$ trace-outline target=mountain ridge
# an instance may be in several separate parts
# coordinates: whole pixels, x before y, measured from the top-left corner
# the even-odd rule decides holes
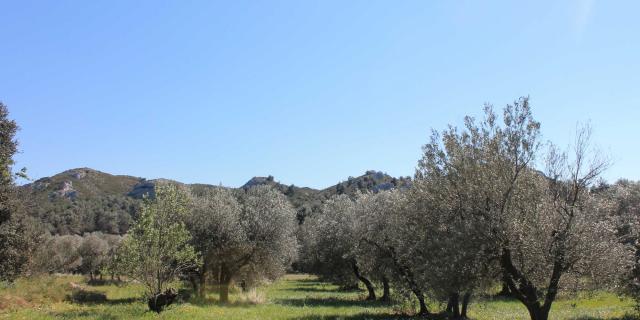
[[[62,234],[81,234],[85,232],[100,231],[121,234],[125,233],[135,218],[142,199],[145,194],[152,194],[156,184],[162,180],[202,189],[220,187],[212,184],[198,183],[189,184],[163,178],[149,179],[128,175],[116,175],[89,168],[88,167],[70,169],[49,177],[45,177],[19,187],[20,192],[29,205],[31,215],[44,222],[51,233]],[[272,176],[254,176],[239,188],[225,187],[234,190],[242,191],[257,185],[269,185],[285,195],[297,211],[299,221],[302,222],[307,215],[320,211],[323,201],[338,193],[353,196],[359,191],[376,191],[409,186],[412,180],[408,177],[393,177],[381,171],[369,170],[360,176],[348,178],[324,189],[318,189],[282,184]]]

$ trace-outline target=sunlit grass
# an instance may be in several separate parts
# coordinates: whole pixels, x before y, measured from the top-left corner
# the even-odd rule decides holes
[[[15,285],[0,289],[0,301],[6,302],[0,313],[0,319],[309,319],[378,319],[403,318],[394,307],[376,302],[363,301],[366,294],[362,291],[340,291],[337,286],[317,281],[315,277],[304,275],[289,275],[277,282],[246,293],[232,292],[229,304],[219,305],[217,293],[210,293],[203,299],[192,299],[187,302],[175,304],[159,315],[147,311],[147,306],[140,298],[145,289],[139,284],[87,286],[81,276],[42,277],[19,280]],[[634,312],[632,301],[607,293],[598,293],[570,298],[563,298],[555,303],[550,318],[563,320],[576,319],[619,319]],[[501,299],[475,299],[470,308],[470,317],[478,320],[501,319],[528,319],[525,308],[517,301]],[[91,290],[103,292],[107,295],[107,303],[71,303],[65,299],[70,290],[70,282],[82,283]]]

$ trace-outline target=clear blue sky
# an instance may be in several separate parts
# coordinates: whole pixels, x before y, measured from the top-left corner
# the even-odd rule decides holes
[[[238,186],[254,175],[272,175],[284,183],[323,188],[372,168],[394,175],[412,175],[431,128],[442,129],[449,123],[460,124],[464,114],[480,115],[482,103],[490,102],[499,108],[520,96],[530,94],[535,116],[541,121],[544,137],[566,147],[578,121],[592,121],[596,142],[616,163],[605,175],[610,182],[620,177],[640,179],[640,89],[640,1],[324,1],[0,1],[0,96],[22,128],[18,136],[21,144],[18,167],[26,166],[34,179],[72,168],[86,166],[111,173]]]

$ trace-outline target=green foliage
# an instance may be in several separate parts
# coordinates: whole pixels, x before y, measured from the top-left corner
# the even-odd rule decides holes
[[[69,170],[51,177],[42,178],[34,182],[21,187],[19,194],[26,204],[27,213],[41,221],[45,228],[52,234],[79,234],[98,231],[111,234],[125,234],[133,222],[137,217],[142,201],[136,197],[139,194],[144,194],[144,190],[136,193],[136,195],[130,195],[144,180],[140,178],[112,175],[86,168]]]
[[[141,204],[139,200],[122,195],[106,195],[88,199],[74,199],[58,198],[34,203],[30,211],[31,215],[37,217],[48,231],[53,234],[82,234],[88,232],[100,231],[106,233],[123,235],[127,232],[139,212]],[[32,197],[30,201],[34,201]]]
[[[146,198],[140,218],[130,231],[122,246],[120,271],[125,274],[139,281],[145,285],[149,297],[163,291],[166,287],[181,271],[191,267],[197,263],[198,258],[194,249],[189,243],[191,238],[183,222],[188,210],[189,200],[187,194],[176,185],[163,184],[156,186],[156,197],[152,199]]]
[[[13,157],[17,151],[18,142],[14,139],[18,127],[16,123],[8,118],[9,114],[6,106],[0,102],[0,280],[12,280],[22,273],[29,262],[30,256],[35,247],[39,234],[37,230],[25,216],[16,194],[16,187],[14,183],[15,176],[12,171],[14,162]]]

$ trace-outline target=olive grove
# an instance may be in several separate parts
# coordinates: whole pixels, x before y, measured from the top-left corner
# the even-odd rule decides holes
[[[528,98],[521,98],[498,113],[490,106],[485,106],[483,118],[465,117],[463,127],[448,126],[444,131],[433,131],[418,160],[414,177],[387,183],[385,188],[366,189],[375,182],[373,170],[355,184],[351,179],[335,188],[335,193],[327,192],[314,197],[311,189],[275,188],[274,178],[238,189],[157,181],[143,201],[122,195],[100,199],[98,206],[87,200],[58,199],[70,214],[57,215],[42,207],[30,217],[23,208],[31,204],[18,196],[12,157],[17,152],[16,127],[4,105],[0,105],[0,280],[13,281],[17,276],[38,273],[82,273],[95,283],[107,275],[114,279],[136,280],[145,286],[150,309],[159,312],[177,297],[174,280],[189,281],[198,297],[205,298],[210,287],[216,290],[220,302],[226,303],[234,286],[246,289],[276,279],[291,270],[317,274],[322,280],[334,282],[344,289],[364,288],[365,300],[389,302],[399,297],[415,303],[415,314],[426,317],[464,319],[475,297],[499,286],[527,310],[532,320],[547,320],[558,294],[605,289],[640,299],[640,183],[623,180],[609,186],[600,177],[611,163],[592,146],[590,126],[578,126],[572,146],[565,151],[542,139],[541,124],[534,119]],[[291,198],[297,191],[299,198],[295,210]]]
[[[615,213],[618,202],[597,189],[600,174],[608,167],[608,161],[591,147],[589,127],[579,127],[572,148],[564,153],[550,143],[541,143],[540,123],[533,118],[527,97],[505,107],[500,117],[487,105],[482,121],[467,116],[462,129],[451,126],[443,132],[434,131],[429,142],[425,145],[411,186],[404,190],[357,195],[353,200],[345,196],[329,199],[320,214],[311,217],[301,229],[306,230],[303,252],[309,254],[307,265],[323,271],[325,278],[343,282],[348,279],[347,262],[356,262],[365,276],[379,277],[392,282],[398,289],[413,293],[420,303],[419,314],[430,314],[423,299],[442,302],[446,307],[443,312],[454,318],[464,318],[474,292],[484,291],[494,284],[504,282],[515,299],[521,302],[534,320],[547,320],[554,301],[560,291],[617,287],[633,268],[634,260],[629,243],[621,240],[620,215]]]

